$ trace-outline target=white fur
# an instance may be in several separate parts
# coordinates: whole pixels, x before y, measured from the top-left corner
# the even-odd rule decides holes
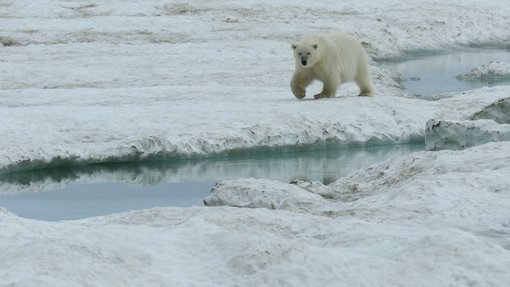
[[[370,74],[368,62],[368,56],[358,40],[354,36],[341,32],[332,32],[325,35],[314,35],[306,37],[298,43],[292,45],[296,62],[296,68],[290,84],[292,91],[296,98],[301,99],[305,97],[306,93],[306,87],[315,80],[323,81],[323,91],[313,97],[317,98],[323,98],[334,97],[339,86],[344,83],[348,82],[355,81],[360,89],[360,96],[372,96],[374,92],[373,84],[370,78]]]

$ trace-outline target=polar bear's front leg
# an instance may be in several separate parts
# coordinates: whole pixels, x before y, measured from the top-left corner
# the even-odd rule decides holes
[[[290,84],[292,93],[293,93],[296,98],[301,99],[305,97],[306,95],[306,88],[313,80],[313,78],[309,77],[308,77],[303,73],[298,72],[300,71],[296,71],[293,76]]]
[[[291,90],[295,97],[299,99],[301,99],[305,97],[306,96],[306,92],[305,88],[298,84],[297,82],[293,81],[291,83]]]

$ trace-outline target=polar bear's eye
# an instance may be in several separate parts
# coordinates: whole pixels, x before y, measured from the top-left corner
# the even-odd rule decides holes
[[[310,52],[307,52],[307,55],[310,55]]]
[[[298,53],[301,57],[302,53],[301,52]]]

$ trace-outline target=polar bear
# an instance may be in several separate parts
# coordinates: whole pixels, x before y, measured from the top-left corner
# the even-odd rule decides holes
[[[301,41],[292,45],[294,51],[295,65],[295,71],[290,84],[292,93],[299,99],[305,98],[306,92],[306,87],[315,80],[323,81],[323,87],[322,91],[313,97],[317,99],[334,97],[339,86],[344,83],[348,82],[355,81],[360,89],[360,96],[372,96],[374,93],[373,85],[371,80],[367,54],[358,40],[352,35],[342,32],[335,31],[328,34],[307,36]]]

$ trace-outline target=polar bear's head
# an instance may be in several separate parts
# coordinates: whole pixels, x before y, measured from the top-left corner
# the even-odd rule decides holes
[[[316,44],[311,44],[303,42],[295,44],[294,45],[293,43],[292,48],[294,51],[294,57],[297,63],[306,68],[311,67],[313,67],[317,62],[319,57],[318,56],[318,45]]]

